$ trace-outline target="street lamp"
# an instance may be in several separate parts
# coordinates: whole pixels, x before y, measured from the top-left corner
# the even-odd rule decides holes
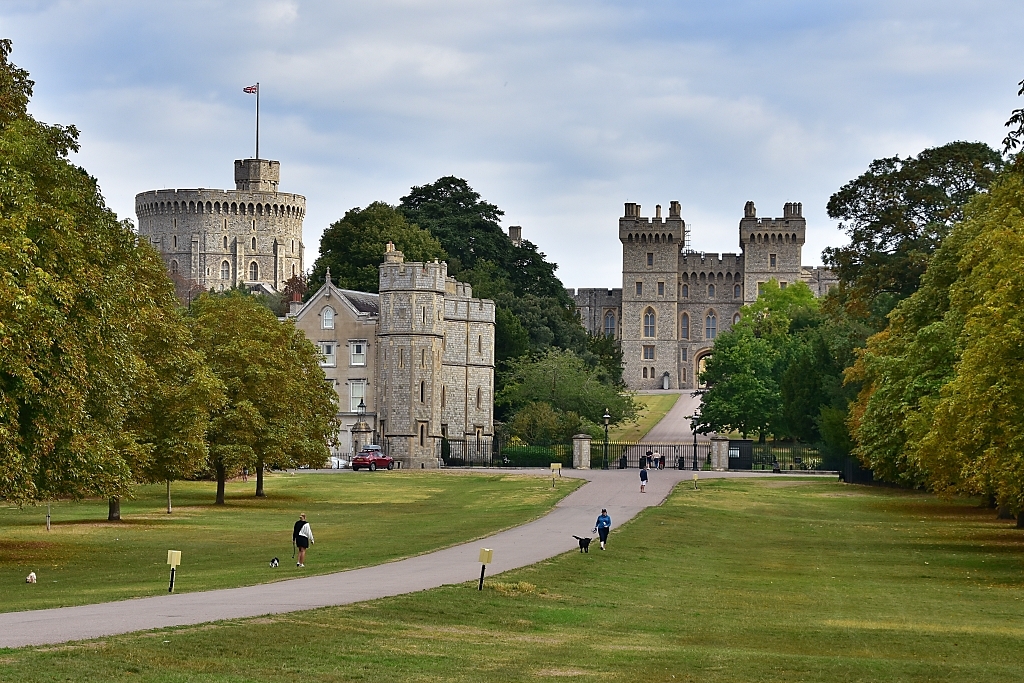
[[[357,407],[357,413],[360,417],[365,416],[366,408],[365,402],[362,397]]]
[[[609,424],[611,417],[607,408],[606,409],[603,416],[604,424],[604,456],[602,470],[609,470],[608,461],[608,436]]]
[[[697,420],[700,415],[696,412],[690,417],[692,432],[693,430],[693,470],[698,471],[699,469],[697,451]]]

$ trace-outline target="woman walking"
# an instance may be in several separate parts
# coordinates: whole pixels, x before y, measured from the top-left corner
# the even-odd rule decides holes
[[[606,509],[602,509],[600,515],[597,519],[595,529],[599,533],[600,541],[600,546],[603,551],[605,549],[611,525],[611,519]]]
[[[298,549],[298,556],[297,567],[304,567],[305,554],[308,548],[314,541],[310,525],[306,520],[306,515],[303,513],[293,527],[293,542]]]

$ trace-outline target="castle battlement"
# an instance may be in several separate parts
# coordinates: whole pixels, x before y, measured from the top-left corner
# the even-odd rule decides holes
[[[679,261],[681,265],[686,266],[727,267],[725,268],[740,267],[744,258],[741,254],[731,253],[685,252],[681,254]]]

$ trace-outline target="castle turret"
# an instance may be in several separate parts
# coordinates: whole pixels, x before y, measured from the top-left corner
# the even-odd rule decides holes
[[[162,256],[171,275],[203,290],[222,290],[241,285],[271,291],[281,290],[288,279],[304,271],[304,247],[302,243],[302,224],[305,212],[305,198],[300,195],[277,192],[281,165],[276,161],[257,159],[235,160],[235,190],[186,189],[157,190],[140,193],[136,197],[139,237],[148,239]]]
[[[768,280],[775,279],[782,288],[803,278],[801,263],[801,249],[806,237],[806,220],[802,215],[802,203],[790,203],[783,205],[783,218],[757,218],[754,202],[747,202],[739,226],[740,245],[743,251],[746,270],[744,300],[749,302],[756,300],[760,289]]]
[[[380,320],[377,334],[378,384],[383,399],[380,408],[380,427],[389,453],[405,467],[433,468],[438,466],[440,450],[438,443],[441,437],[442,363],[447,265],[436,261],[428,263],[405,263],[403,254],[389,242],[384,261],[379,268],[379,290]]]

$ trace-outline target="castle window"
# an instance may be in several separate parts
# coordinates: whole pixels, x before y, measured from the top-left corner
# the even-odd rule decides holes
[[[176,260],[172,260],[171,265],[171,270],[172,274],[177,274],[179,268],[178,263]]]
[[[292,264],[291,269],[291,274],[293,277],[297,274],[296,273],[297,268],[295,264]]]
[[[227,235],[223,235],[223,248],[226,249],[228,248],[228,239]],[[225,230],[226,228],[226,220],[225,218]]]
[[[446,407],[446,386],[442,385],[441,400],[441,406],[442,408]],[[442,426],[443,433],[445,433],[445,425]]]
[[[741,317],[739,313],[738,312],[734,314],[733,319],[733,325],[735,325],[739,323]]]
[[[366,351],[367,345],[365,341],[352,341],[350,344],[350,366],[366,366]]]
[[[757,290],[759,298],[763,293],[764,291],[765,282],[758,282],[757,285]]]
[[[172,242],[173,248],[177,249],[177,237],[176,235],[172,237]]]
[[[257,246],[256,237],[252,237],[251,240],[251,247],[252,251],[256,252]]]
[[[708,340],[714,340],[717,335],[717,317],[714,312],[710,312],[706,317],[705,324],[705,338]]]
[[[741,286],[737,284],[738,285],[734,285],[734,298],[740,298],[742,294]]]
[[[231,271],[231,267],[229,261],[225,260],[221,263],[220,276],[222,280],[226,280],[230,279]]]
[[[482,354],[482,335],[478,335],[478,354]]]
[[[399,362],[399,368],[404,368],[404,349],[400,349]]]
[[[366,380],[352,380],[349,382],[350,404],[350,412],[357,413],[361,402],[365,405],[366,389]]]
[[[651,345],[644,345],[643,348],[643,354],[642,358],[645,360],[655,360],[655,347]]]
[[[336,344],[329,342],[328,342],[318,344],[320,354],[322,358],[320,363],[321,367],[336,367]]]
[[[685,363],[688,359],[688,349],[686,348],[682,348],[681,351],[681,360]]]
[[[419,446],[425,446],[426,426],[423,422],[419,426]]]
[[[322,310],[321,317],[321,323],[322,329],[334,329],[334,310],[330,307],[326,307]]]
[[[293,238],[291,241],[291,252],[294,253],[295,251],[295,241]]]
[[[660,296],[664,296],[665,291],[664,282],[658,282],[658,295]]]
[[[425,382],[421,380],[419,390],[419,399],[421,403],[425,403]]]
[[[775,254],[770,254],[770,267],[774,268],[777,267],[777,255]]]
[[[655,312],[650,308],[645,311],[643,318],[643,336],[649,338],[655,337]]]
[[[643,283],[641,282],[636,282],[635,285],[636,296],[638,297],[642,296],[643,292]]]
[[[258,281],[259,277],[259,268],[257,262],[253,261],[250,265],[249,272],[250,270],[250,281]]]
[[[787,285],[787,282],[782,281],[778,283],[781,290],[782,290],[786,289]]]
[[[424,306],[422,307],[421,308],[421,323],[424,324],[426,323],[426,307]]]
[[[687,381],[687,371],[685,367],[681,369],[681,382],[684,383]]]
[[[425,349],[421,349],[421,368],[425,368],[426,366],[426,351]]]
[[[708,285],[708,297],[710,298],[714,298],[715,294],[715,285],[711,284],[712,285]]]
[[[688,297],[689,293],[688,284],[683,284],[682,287],[682,297]]]
[[[482,405],[482,390],[478,387],[476,390],[476,407],[479,411]]]
[[[604,334],[608,337],[615,337],[615,315],[612,311],[608,311],[605,315],[604,320]]]
[[[648,376],[648,370],[646,366],[645,366],[642,371],[642,375],[645,380]]]
[[[647,256],[647,266],[651,268],[654,264],[654,254],[649,252],[646,256]]]
[[[690,322],[688,314],[683,313],[681,317],[681,333],[680,335],[682,339],[689,339],[690,326]]]

